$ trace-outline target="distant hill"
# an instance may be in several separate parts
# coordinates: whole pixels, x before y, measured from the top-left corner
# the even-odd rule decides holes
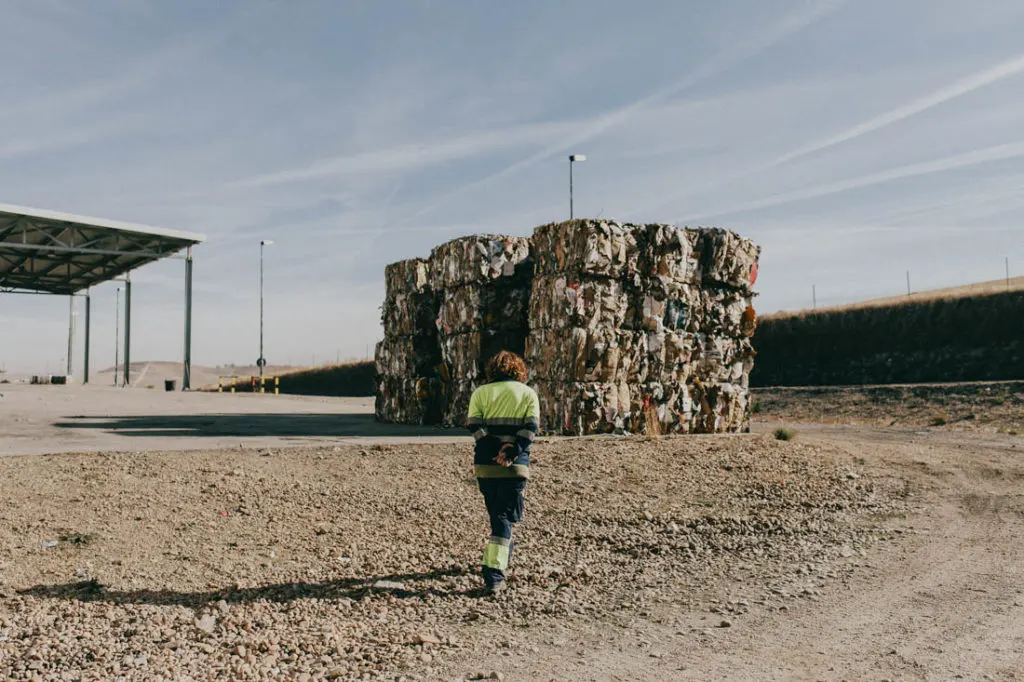
[[[177,381],[180,389],[183,376],[183,363],[163,361],[142,361],[131,363],[131,382],[134,387],[150,387],[163,389],[165,380],[172,379]],[[195,389],[209,385],[216,386],[219,377],[258,375],[258,368],[251,366],[221,367],[210,367],[192,364],[191,369],[191,387]],[[113,384],[114,368],[110,367],[92,374],[91,382],[98,384],[105,383]],[[287,366],[274,366],[266,368],[265,373],[271,375],[288,373],[302,368]]]
[[[357,362],[330,364],[318,367],[304,368],[290,368],[285,371],[270,371],[276,368],[268,368],[264,376],[279,378],[277,385],[282,394],[332,396],[365,397],[373,396],[376,391],[376,371],[374,361],[358,361]],[[235,392],[250,392],[252,388],[251,377],[259,373],[253,367],[254,371],[241,376],[235,386]],[[207,385],[202,386],[201,390],[216,391],[218,387],[215,380]],[[266,390],[273,390],[273,383],[266,383]],[[193,387],[200,386],[194,381]]]
[[[923,302],[947,299],[951,299],[1024,290],[1024,276],[1009,279],[1009,285],[1006,279],[996,280],[947,288],[930,290],[904,295],[874,299],[843,305],[791,311],[781,311],[761,316],[762,319],[790,317],[812,313],[837,312],[868,308],[896,306],[911,302]]]

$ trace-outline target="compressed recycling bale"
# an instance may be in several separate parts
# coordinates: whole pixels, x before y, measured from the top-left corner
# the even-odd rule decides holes
[[[603,327],[571,327],[563,329],[533,329],[526,341],[525,358],[531,377],[548,381],[589,382],[639,381],[646,370],[646,333]]]
[[[711,384],[695,381],[693,389],[697,408],[694,413],[690,431],[697,433],[749,432],[751,415],[749,399],[749,391],[746,387],[726,382]]]
[[[386,298],[382,307],[381,321],[386,336],[436,335],[436,322],[440,303],[438,295],[428,289],[418,293],[395,294]]]
[[[464,427],[467,421],[469,404],[472,393],[484,381],[480,380],[474,381],[455,381],[450,388],[449,399],[443,414],[443,423],[448,426],[459,427]]]
[[[540,226],[534,230],[532,240],[537,275],[592,275],[628,279],[637,274],[640,254],[633,227],[606,220],[574,220]]]
[[[640,274],[647,278],[663,278],[673,282],[699,285],[702,278],[701,270],[700,231],[666,224],[648,224],[632,228],[640,248]]]
[[[453,382],[470,382],[483,378],[486,362],[501,350],[508,350],[523,355],[525,342],[522,330],[484,330],[451,335],[441,335],[441,350],[442,358],[447,367]]]
[[[747,387],[749,380],[749,375],[753,368],[755,353],[750,339],[746,338],[739,339],[721,336],[699,334],[695,336],[695,349],[692,356],[692,374],[704,381],[733,383]]]
[[[392,263],[385,266],[385,291],[388,298],[401,294],[423,293],[429,284],[429,263],[422,259],[415,258]]]
[[[752,336],[756,318],[750,296],[739,290],[720,286],[700,286],[674,282],[665,278],[645,279],[637,295],[641,328],[651,331],[666,329],[695,333],[700,332],[739,337]]]
[[[440,350],[436,339],[425,336],[413,337],[387,337],[377,344],[375,358],[376,370],[379,376],[401,378],[415,378],[429,375],[442,361]]]
[[[643,281],[636,295],[641,328],[650,331],[670,330],[695,332],[701,329],[701,325],[704,315],[701,289],[695,285],[674,282],[666,278],[651,278]]]
[[[541,397],[542,417],[555,432],[585,434],[619,430],[647,434],[732,431],[749,429],[749,376],[755,355],[750,341],[757,320],[750,302],[760,249],[750,241],[720,229],[689,229],[668,225],[623,225],[613,221],[583,220],[538,227],[532,240],[532,252],[524,253],[526,240],[488,236],[464,238],[436,247],[428,262],[403,262],[388,269],[388,295],[383,313],[385,340],[377,351],[383,397],[378,400],[379,418],[452,424],[463,423],[472,390],[484,381],[483,368],[487,358],[503,348],[524,354]]]
[[[534,277],[529,304],[529,326],[533,329],[553,329],[571,327],[597,328],[602,327],[632,329],[636,327],[638,320],[635,292],[627,285],[617,280],[592,277],[571,277],[564,275],[551,275]]]
[[[609,383],[578,383],[537,381],[532,384],[538,394],[541,410],[541,427],[544,432],[565,435],[581,435],[620,431],[626,428],[631,404],[630,386],[627,382]]]
[[[481,372],[481,358],[483,334],[478,331],[453,335],[446,335],[441,338],[442,357],[448,368],[453,382],[469,382],[477,379]]]
[[[701,270],[705,282],[732,287],[750,294],[757,279],[760,248],[753,241],[741,237],[734,232],[718,228],[702,228],[700,237],[701,259]]]
[[[406,378],[382,377],[378,383],[378,388],[375,400],[375,415],[378,420],[384,422],[410,424],[417,424],[422,423],[424,414],[424,405],[417,396],[416,379]]]
[[[441,297],[440,310],[435,324],[441,333],[448,335],[480,330],[513,329],[526,329],[530,297],[530,283],[512,282],[507,284],[502,281],[485,284],[470,284],[446,290]]]
[[[642,365],[643,371],[640,376],[640,380],[668,384],[676,383],[681,384],[686,382],[693,372],[693,356],[698,352],[696,338],[694,334],[669,329],[646,332]]]
[[[498,235],[477,235],[453,240],[434,248],[429,259],[429,280],[432,288],[440,290],[476,282],[481,283],[503,278],[522,277],[528,282],[533,273],[529,239],[524,237],[510,237]]]
[[[570,383],[538,381],[534,384],[540,398],[542,428],[547,432],[565,435],[580,435],[621,432],[655,435],[690,432],[694,407],[686,384],[611,382]]]

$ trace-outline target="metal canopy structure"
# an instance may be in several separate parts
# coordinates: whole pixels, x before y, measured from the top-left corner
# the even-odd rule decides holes
[[[32,293],[74,296],[86,291],[85,382],[89,379],[89,348],[90,302],[88,291],[91,287],[121,277],[125,277],[125,326],[124,349],[125,385],[130,385],[130,331],[131,271],[149,263],[185,252],[186,280],[185,348],[183,390],[190,389],[192,268],[192,247],[206,240],[203,235],[9,205],[0,203],[0,293]],[[68,364],[71,373],[71,354],[69,349]]]

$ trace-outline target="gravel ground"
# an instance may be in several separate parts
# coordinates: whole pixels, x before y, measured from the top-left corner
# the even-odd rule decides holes
[[[751,612],[784,610],[817,599],[822,588],[857,571],[876,543],[900,537],[897,523],[915,497],[905,478],[863,468],[863,460],[823,443],[780,442],[769,436],[569,439],[538,443],[524,522],[516,528],[517,564],[509,591],[495,599],[481,594],[476,570],[488,531],[481,498],[471,475],[469,444],[316,448],[291,450],[239,449],[209,452],[30,456],[0,459],[0,678],[16,680],[401,679],[528,679],[515,667],[548,632],[649,618],[704,621],[708,628],[729,628]],[[472,662],[504,654],[505,669],[477,670]]]
[[[943,384],[922,384],[874,386],[791,387],[759,388],[754,390],[755,409],[759,419],[916,428],[931,427],[954,431],[998,433],[1009,435],[1024,435],[1024,381]]]

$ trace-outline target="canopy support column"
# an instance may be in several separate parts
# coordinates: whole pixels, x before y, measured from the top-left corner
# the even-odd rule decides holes
[[[126,388],[131,386],[130,371],[130,352],[131,330],[131,282],[129,273],[125,280],[125,320],[124,343],[123,384]]]
[[[192,307],[193,258],[192,250],[190,246],[187,250],[185,265],[185,311],[183,376],[182,391],[190,391],[191,359]]]
[[[69,321],[66,374],[69,380],[73,375],[73,353],[74,339],[75,317],[75,299],[73,293],[69,298]]]
[[[91,295],[87,289],[85,296],[85,318],[84,341],[84,374],[83,383],[88,385],[90,378],[90,352],[91,330]]]

